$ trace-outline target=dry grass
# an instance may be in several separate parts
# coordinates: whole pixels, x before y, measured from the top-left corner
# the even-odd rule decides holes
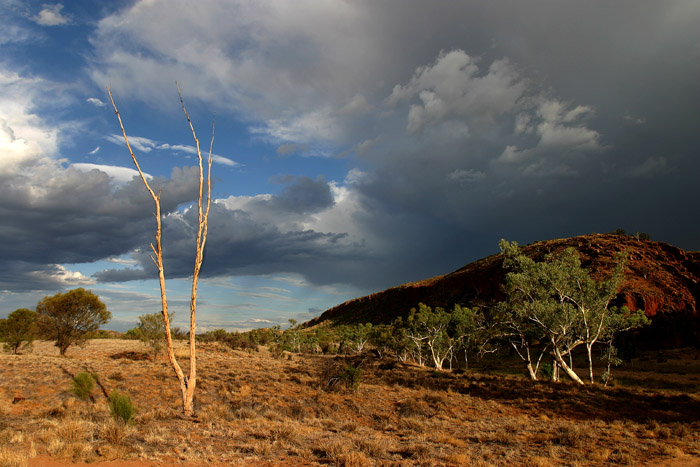
[[[7,467],[27,467],[29,459],[29,454],[21,452],[18,452],[15,448],[9,447],[0,447],[0,466]]]
[[[343,364],[324,357],[294,355],[293,359],[275,359],[268,353],[239,352],[215,345],[201,345],[198,358],[197,424],[180,416],[179,388],[166,361],[141,358],[142,346],[134,341],[102,340],[69,350],[65,359],[49,343],[37,342],[32,353],[18,356],[0,354],[0,409],[0,466],[25,466],[35,454],[86,462],[116,459],[174,460],[198,464],[251,465],[402,466],[521,465],[546,467],[564,465],[633,465],[700,456],[700,398],[682,391],[641,388],[576,387],[568,384],[533,383],[516,376],[438,374],[424,368],[366,360],[362,363],[363,380],[358,390],[327,391],[322,385],[328,366]],[[113,421],[101,390],[93,390],[95,402],[78,400],[71,392],[71,377],[81,371],[95,372],[108,393],[115,389],[129,394],[139,410],[133,426]],[[679,365],[691,378],[695,367]]]

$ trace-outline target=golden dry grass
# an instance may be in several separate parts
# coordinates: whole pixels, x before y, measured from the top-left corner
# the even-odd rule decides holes
[[[291,359],[274,359],[265,351],[254,353],[234,351],[217,344],[200,345],[198,355],[199,382],[196,395],[197,421],[180,418],[179,387],[166,360],[150,361],[139,342],[120,340],[97,340],[82,348],[70,348],[64,359],[50,343],[36,342],[33,352],[25,355],[0,354],[0,466],[24,466],[35,455],[85,462],[116,459],[172,460],[200,464],[239,465],[425,466],[498,465],[554,466],[565,465],[635,465],[700,456],[700,400],[696,394],[648,389],[577,387],[564,383],[533,383],[519,377],[481,374],[441,374],[422,368],[367,359],[362,361],[363,379],[359,390],[323,390],[330,357],[296,355]],[[134,424],[126,426],[111,419],[104,393],[117,389],[130,395],[139,410]],[[83,370],[97,373],[100,384],[93,391],[94,402],[78,400],[70,391],[72,376]]]

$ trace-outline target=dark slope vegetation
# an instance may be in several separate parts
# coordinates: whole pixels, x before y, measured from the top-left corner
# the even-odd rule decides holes
[[[605,275],[611,273],[618,252],[628,250],[629,258],[625,282],[618,296],[618,305],[626,304],[632,310],[642,308],[652,320],[652,325],[639,332],[639,337],[646,347],[666,347],[697,344],[700,340],[700,317],[697,306],[700,295],[700,252],[688,252],[662,242],[639,240],[625,235],[594,234],[539,242],[522,247],[523,253],[539,261],[548,253],[558,253],[569,247],[574,247],[580,252],[583,265],[596,274]],[[496,254],[474,262],[452,273],[421,281],[406,284],[346,302],[330,309],[306,325],[311,326],[323,323],[341,324],[362,322],[387,323],[405,314],[419,303],[450,308],[455,304],[488,307],[504,297],[501,287],[505,274],[502,265],[502,255]]]

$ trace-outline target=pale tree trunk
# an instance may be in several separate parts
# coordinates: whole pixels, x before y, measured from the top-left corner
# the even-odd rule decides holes
[[[525,363],[528,374],[533,382],[538,380],[537,375],[542,359],[545,354],[547,347],[546,347],[540,351],[536,364],[533,366],[531,351],[530,346],[526,339],[522,339],[520,343],[511,342],[512,347],[518,355]],[[524,353],[519,350],[518,345],[525,349]],[[553,366],[553,372],[554,370],[554,364]],[[554,380],[554,373],[553,378]]]
[[[410,336],[408,336],[409,338],[414,344],[416,348],[416,352],[414,353],[414,357],[417,357],[417,359],[419,366],[424,366],[422,351],[422,343],[425,338],[421,338]]]
[[[528,344],[525,344],[526,358],[526,369],[527,369],[532,381],[537,381],[537,373],[535,368],[533,368],[531,356],[530,348]]]
[[[437,353],[435,349],[432,341],[428,340],[428,345],[430,349],[431,353],[431,356],[436,369],[439,371],[443,371],[443,363],[446,355],[440,356],[438,351]]]
[[[553,344],[553,356],[555,361],[562,370],[574,381],[579,384],[583,385],[584,383],[580,378],[573,370],[564,360],[558,348]]]
[[[571,351],[571,350],[568,351],[569,363],[569,367],[572,371],[574,370],[573,359],[573,355]]]
[[[211,171],[214,134],[213,129],[208,161],[206,210],[203,209],[203,193],[204,179],[203,160],[198,139],[186,109],[178,86],[178,95],[196,144],[199,166],[198,223],[198,228],[196,237],[195,260],[190,307],[189,357],[190,361],[189,370],[189,375],[185,375],[176,358],[170,328],[170,324],[163,263],[162,238],[162,216],[160,202],[161,193],[156,194],[149,184],[132,150],[119,113],[109,87],[107,88],[109,96],[120,125],[128,150],[146,188],[154,201],[155,207],[156,231],[155,235],[156,245],[150,244],[152,252],[151,258],[158,271],[162,308],[161,312],[163,317],[168,358],[180,384],[184,415],[190,417],[195,415],[194,402],[194,393],[196,386],[196,307],[198,280],[199,274],[203,260],[203,254],[208,232],[208,219],[211,203]]]
[[[531,360],[528,359],[526,363],[526,367],[528,371],[530,377],[532,381],[537,381],[537,377],[536,372],[533,367]]]
[[[589,373],[590,383],[593,384],[594,382],[593,362],[592,355],[592,348],[593,344],[586,343],[586,347],[587,351],[589,366]]]

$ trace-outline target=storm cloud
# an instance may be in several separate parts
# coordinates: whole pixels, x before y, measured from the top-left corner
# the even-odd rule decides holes
[[[700,189],[694,178],[700,169],[700,29],[700,4],[692,0],[557,1],[553,0],[329,2],[226,1],[204,0],[197,2],[156,0],[134,3],[101,19],[90,37],[91,55],[85,71],[96,86],[109,82],[114,92],[156,109],[173,99],[165,90],[172,76],[187,83],[188,96],[197,104],[234,116],[246,129],[250,138],[267,142],[279,158],[339,160],[345,162],[343,178],[295,172],[276,193],[221,196],[213,205],[204,276],[298,273],[313,284],[349,283],[368,291],[444,273],[496,251],[500,237],[524,242],[625,228],[692,250],[700,249],[698,211]],[[148,248],[153,232],[152,205],[138,179],[119,183],[104,170],[60,162],[59,127],[35,117],[30,94],[11,101],[20,112],[2,114],[0,134],[4,136],[0,215],[0,253],[8,267],[0,288],[40,286],[55,281],[124,281],[154,277]],[[188,277],[192,269],[194,211],[190,207],[197,179],[192,169],[179,169],[156,182],[163,186],[166,270],[171,277]],[[103,271],[90,278],[74,276],[55,265],[84,262],[131,253],[138,266]],[[20,95],[24,81],[5,73],[6,92]]]

